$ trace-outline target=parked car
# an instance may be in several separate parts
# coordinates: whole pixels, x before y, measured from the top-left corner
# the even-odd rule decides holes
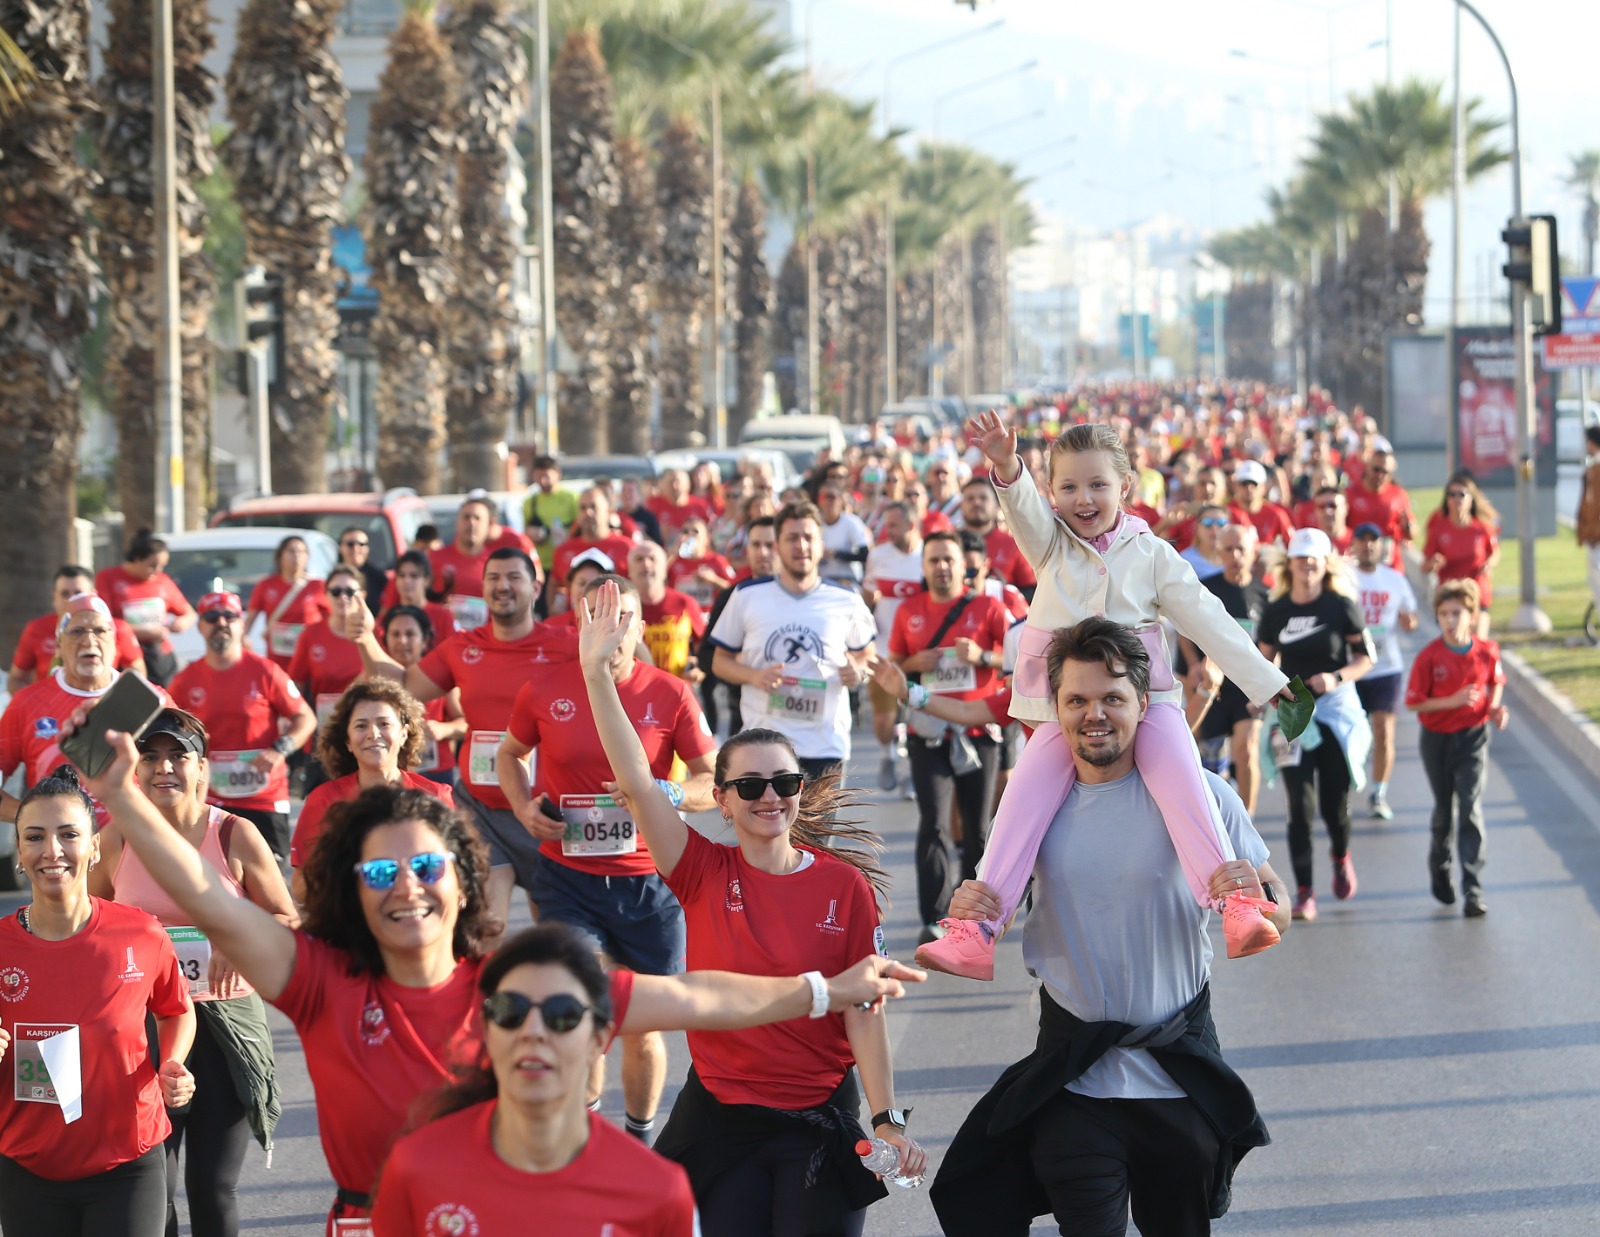
[[[691,469],[701,462],[711,462],[717,464],[724,482],[743,471],[747,463],[762,463],[772,471],[775,493],[802,483],[802,477],[785,451],[775,447],[749,445],[725,449],[698,449],[667,453],[657,457],[663,467]]]
[[[618,482],[628,479],[650,480],[660,475],[663,468],[655,455],[639,455],[561,456],[562,474],[560,484],[563,489],[579,492],[589,487],[596,477],[606,477]]]
[[[212,518],[213,528],[262,527],[316,530],[336,540],[344,529],[354,527],[366,532],[371,545],[369,562],[385,570],[392,570],[399,554],[412,543],[421,524],[433,522],[427,503],[411,488],[401,487],[383,492],[308,494],[240,498]]]
[[[784,447],[807,447],[814,453],[826,447],[837,458],[842,457],[847,447],[847,437],[842,423],[838,417],[826,415],[785,415],[753,418],[741,428],[740,445],[758,445],[778,444]]]
[[[197,606],[201,597],[212,591],[236,592],[247,606],[254,586],[276,570],[274,552],[285,536],[298,535],[305,539],[310,555],[308,574],[314,579],[323,579],[338,561],[338,546],[332,536],[314,529],[266,525],[212,528],[171,534],[165,537],[169,552],[167,571],[191,605]],[[171,637],[178,662],[183,666],[204,656],[204,644],[197,624]],[[263,639],[246,632],[249,647],[264,655],[266,651]]]

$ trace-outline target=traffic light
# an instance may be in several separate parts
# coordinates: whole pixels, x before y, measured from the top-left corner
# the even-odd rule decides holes
[[[1559,260],[1556,218],[1549,215],[1532,216],[1524,221],[1512,220],[1502,232],[1502,240],[1509,246],[1509,259],[1501,271],[1513,285],[1513,295],[1526,294],[1528,298],[1529,320],[1535,335],[1558,334],[1562,329]]]
[[[254,348],[265,347],[268,351],[268,370],[274,377],[281,372],[283,341],[283,285],[281,277],[268,276],[262,266],[254,265],[245,269],[234,283],[235,328],[239,351],[240,377],[240,391],[247,390],[248,352]]]

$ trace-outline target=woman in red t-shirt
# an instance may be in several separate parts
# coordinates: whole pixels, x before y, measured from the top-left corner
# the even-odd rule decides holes
[[[658,1155],[586,1108],[589,1079],[615,1032],[610,984],[588,940],[563,924],[544,924],[523,932],[502,946],[479,972],[485,1048],[453,1084],[431,1099],[414,1129],[398,1140],[383,1170],[371,1215],[374,1237],[413,1237],[417,1234],[461,1231],[447,1221],[471,1215],[474,1233],[528,1232],[531,1199],[538,1213],[537,1229],[547,1233],[620,1232],[648,1237],[698,1237],[694,1199],[682,1168]]]
[[[95,577],[95,592],[106,600],[115,618],[120,618],[132,628],[143,649],[147,679],[159,686],[166,686],[179,669],[169,636],[194,625],[198,616],[166,569],[170,556],[166,542],[144,527],[131,539],[123,563],[101,570]]]
[[[289,535],[279,543],[274,556],[276,572],[257,583],[251,592],[242,628],[249,634],[258,615],[266,618],[266,644],[269,658],[287,671],[300,635],[305,627],[327,617],[328,607],[323,582],[308,577],[309,550],[305,540],[297,535]]]
[[[426,723],[424,749],[416,771],[421,777],[453,787],[457,780],[457,746],[468,734],[458,687],[453,687],[449,692],[428,702],[423,706]],[[411,605],[399,605],[385,611],[377,622],[386,653],[405,669],[417,663],[442,639],[428,612]]]
[[[728,966],[768,974],[824,969],[882,941],[874,893],[886,881],[871,852],[877,836],[835,818],[847,805],[833,775],[806,788],[792,744],[775,730],[745,730],[722,747],[716,759],[716,801],[739,841],[732,847],[713,844],[685,823],[669,789],[654,780],[644,748],[617,692],[609,665],[626,635],[617,585],[607,582],[593,598],[593,617],[580,621],[580,658],[595,724],[617,783],[660,874],[685,908],[688,970]],[[898,1148],[906,1177],[921,1173],[926,1154],[905,1132],[905,1118],[895,1105],[892,1058],[883,1014],[853,1009],[832,1018],[819,989],[811,1020],[733,1034],[689,1036],[693,1067],[656,1146],[662,1154],[683,1164],[695,1188],[705,1237],[757,1237],[775,1232],[862,1233],[867,1205],[886,1193],[853,1152],[863,1133],[856,1117],[860,1094],[851,1065],[857,1066],[876,1135]]]
[[[344,690],[362,674],[364,667],[358,646],[346,636],[348,617],[359,608],[363,582],[354,568],[337,566],[329,574],[326,581],[328,616],[310,624],[301,633],[286,671],[315,710],[319,726],[327,720]]]
[[[322,842],[307,857],[302,925],[291,930],[257,906],[232,894],[213,867],[162,818],[132,778],[138,754],[127,734],[110,739],[115,759],[88,785],[151,876],[261,996],[287,1014],[303,1042],[323,1150],[338,1192],[325,1231],[334,1237],[334,1220],[365,1217],[383,1157],[417,1097],[449,1083],[455,1063],[475,1060],[483,1045],[476,984],[489,940],[502,930],[488,906],[488,855],[468,820],[433,794],[389,787],[374,788],[333,807]],[[691,1028],[730,1029],[801,1016],[811,987],[804,977],[761,978],[724,973],[661,977],[613,972],[611,993],[619,1033]],[[899,994],[900,982],[920,975],[881,958],[866,958],[826,982],[830,1009]],[[66,735],[83,725],[88,711],[80,708],[62,726]]]
[[[303,900],[305,891],[300,872],[321,834],[330,808],[376,786],[413,789],[437,796],[453,807],[452,787],[411,772],[420,764],[429,735],[421,704],[394,679],[373,678],[358,681],[345,691],[317,735],[317,756],[330,779],[308,793],[291,839],[290,856],[296,896]]]
[[[150,915],[90,895],[89,872],[101,858],[92,805],[71,766],[63,765],[24,794],[17,814],[18,862],[31,887],[31,903],[0,922],[0,1055],[8,1078],[0,1093],[0,1231],[10,1235],[123,1233],[127,1237],[159,1237],[165,1231],[167,1196],[163,1143],[171,1128],[165,1108],[186,1105],[194,1097],[194,1079],[183,1064],[194,1039],[195,1017],[172,942]],[[147,1015],[156,1021],[159,1068],[152,1064],[146,1029]],[[74,1075],[80,1080],[75,1093],[64,1080]]]
[[[1447,484],[1441,506],[1429,518],[1425,543],[1422,552],[1425,570],[1436,575],[1440,583],[1460,579],[1472,579],[1477,585],[1480,604],[1476,617],[1476,635],[1487,639],[1490,627],[1488,610],[1492,600],[1491,572],[1499,557],[1498,541],[1500,522],[1497,512],[1470,478],[1458,475]]]

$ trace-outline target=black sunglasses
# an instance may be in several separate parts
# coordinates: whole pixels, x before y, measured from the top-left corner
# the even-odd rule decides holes
[[[357,590],[350,587],[336,587],[325,590],[329,596],[345,599],[355,598]]]
[[[570,994],[557,993],[537,1003],[523,993],[503,989],[484,999],[482,1010],[485,1020],[504,1030],[515,1031],[523,1026],[532,1010],[538,1009],[544,1026],[550,1032],[560,1034],[571,1032],[579,1026],[585,1013],[592,1011],[593,1007],[585,1004]]]
[[[769,778],[752,775],[728,780],[718,784],[721,789],[734,789],[742,800],[752,802],[762,798],[769,784],[780,798],[790,798],[800,793],[805,781],[804,775],[796,772],[779,774]]]
[[[209,610],[198,616],[203,620],[214,624],[225,620],[230,621],[238,621],[242,616],[236,612],[220,610]]]
[[[366,547],[370,545],[369,541],[364,539],[360,540],[349,539],[351,540],[344,540],[341,544],[347,547]]]

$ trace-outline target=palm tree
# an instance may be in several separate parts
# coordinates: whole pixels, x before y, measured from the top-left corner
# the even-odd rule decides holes
[[[552,144],[555,238],[554,262],[557,326],[574,358],[574,372],[560,375],[559,438],[562,451],[577,454],[605,453],[609,448],[606,415],[611,399],[611,330],[621,278],[611,228],[621,195],[614,153],[612,87],[594,27],[581,25],[567,35],[551,72]]]
[[[1585,272],[1592,273],[1596,270],[1597,246],[1600,246],[1600,148],[1570,156],[1571,168],[1565,180],[1567,187],[1576,190],[1584,203],[1583,227],[1586,250]]]
[[[87,94],[89,9],[86,0],[0,0],[0,24],[31,65],[31,87],[20,91],[0,116],[0,253],[0,370],[5,386],[5,413],[0,418],[0,491],[7,496],[8,530],[12,540],[4,590],[0,588],[0,644],[12,648],[24,623],[49,606],[51,574],[69,552],[68,537],[76,511],[76,455],[81,428],[80,385],[83,364],[78,342],[88,329],[95,281],[85,224],[91,177],[77,159],[75,136],[89,105]]]
[[[278,0],[248,0],[239,16],[235,52],[224,87],[232,130],[222,149],[244,217],[249,258],[283,280],[284,324],[283,376],[271,395],[270,441],[275,484],[285,492],[317,492],[326,486],[326,449],[332,414],[338,399],[336,339],[339,326],[332,258],[332,227],[345,215],[342,198],[350,167],[345,152],[345,86],[331,45],[344,0],[299,0],[287,7]]]
[[[452,309],[449,359],[452,370],[446,420],[453,484],[456,489],[496,488],[502,479],[498,448],[509,432],[516,401],[521,332],[513,292],[524,222],[512,209],[514,174],[520,175],[515,146],[515,129],[529,102],[528,64],[509,0],[470,0],[453,6],[443,28],[452,50],[459,85],[457,127],[463,145],[458,165],[462,243],[456,257],[457,293]]]
[[[116,479],[127,527],[154,526],[158,434],[150,394],[155,382],[155,351],[158,316],[153,228],[153,125],[149,5],[138,0],[112,0],[103,71],[96,86],[97,116],[92,124],[101,179],[96,210],[103,273],[109,288],[110,328],[101,387],[117,430]],[[191,0],[173,6],[173,31],[177,168],[175,172],[179,256],[186,527],[202,525],[209,498],[212,359],[209,327],[216,289],[212,266],[203,252],[209,214],[196,186],[215,170],[209,115],[216,81],[203,63],[214,44],[205,0]]]
[[[612,371],[613,386],[609,412],[611,450],[621,453],[641,453],[650,449],[652,441],[650,419],[652,368],[650,361],[652,327],[651,292],[657,278],[664,230],[655,197],[655,180],[643,142],[626,135],[615,144],[619,192],[617,205],[611,216],[611,229],[618,261],[620,281],[613,336]]]
[[[1275,303],[1278,285],[1282,280],[1295,278],[1302,267],[1295,252],[1283,234],[1268,223],[1259,223],[1214,237],[1208,248],[1210,255],[1233,274],[1226,305],[1227,340],[1227,372],[1231,377],[1271,382],[1276,379]]]
[[[765,242],[765,202],[753,179],[746,179],[740,187],[732,228],[739,259],[733,286],[739,312],[735,336],[736,374],[735,394],[728,415],[728,439],[735,442],[746,420],[760,414],[769,326],[772,310],[772,284],[763,253]]]
[[[23,100],[25,91],[31,87],[34,75],[31,63],[6,30],[0,29],[0,117],[4,115]]]
[[[657,205],[665,225],[657,287],[660,347],[661,439],[667,447],[695,446],[705,442],[705,419],[701,375],[702,339],[711,290],[709,153],[693,122],[680,117],[669,124],[659,140],[660,165],[657,176]]]
[[[380,371],[375,401],[379,427],[378,472],[386,485],[409,485],[424,493],[438,493],[448,380],[449,307],[455,286],[453,259],[461,243],[456,186],[457,139],[454,128],[457,85],[449,47],[435,23],[430,0],[409,3],[389,41],[389,56],[372,109],[364,168],[367,192],[362,225],[379,308],[370,332]]]

